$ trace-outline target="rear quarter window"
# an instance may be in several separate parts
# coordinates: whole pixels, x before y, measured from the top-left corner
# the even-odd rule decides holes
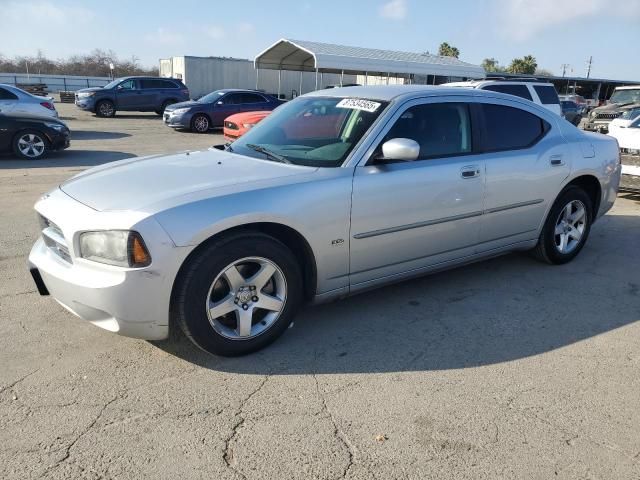
[[[483,151],[490,152],[525,149],[534,145],[548,132],[551,127],[546,121],[535,115],[519,108],[492,104],[481,104],[481,109],[483,120]]]
[[[526,85],[495,84],[491,84],[486,86],[482,87],[483,90],[488,90],[508,94],[516,96],[530,100],[533,100],[529,90]]]
[[[559,104],[559,99],[555,87],[551,86],[535,85],[533,87],[541,101],[544,105],[551,104]]]
[[[19,98],[15,94],[3,88],[0,88],[0,100],[16,100]]]

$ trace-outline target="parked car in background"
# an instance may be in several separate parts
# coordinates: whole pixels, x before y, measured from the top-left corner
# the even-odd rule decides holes
[[[284,102],[270,95],[254,90],[230,89],[225,89],[212,92],[195,101],[184,102],[171,105],[164,112],[164,123],[171,128],[184,129],[199,133],[207,133],[210,129],[223,127],[224,120],[231,115],[238,113],[252,111],[271,111]]]
[[[577,127],[580,123],[582,118],[582,110],[574,101],[561,100],[562,117]]]
[[[66,124],[59,119],[11,112],[7,113],[0,112],[0,153],[7,153],[12,152],[22,159],[35,160],[43,158],[51,151],[66,149],[70,144],[70,131]]]
[[[6,84],[0,84],[0,112],[5,113],[27,114],[58,118],[58,113],[55,107],[53,97],[43,97],[34,95],[14,86]]]
[[[127,111],[154,112],[160,116],[168,106],[189,99],[189,89],[178,79],[155,77],[125,77],[116,79],[103,87],[95,87],[78,90],[75,95],[75,105],[82,109],[93,112],[100,117],[114,117],[117,111]]]
[[[559,95],[559,99],[562,101],[567,101],[574,102],[581,110],[580,114],[584,114],[589,106],[586,99],[580,95],[574,94],[568,94],[566,95]]]
[[[607,134],[617,139],[621,152],[622,168],[622,174],[620,186],[621,190],[630,191],[636,193],[640,193],[640,106],[633,109],[627,110],[619,117],[610,122]]]
[[[535,79],[486,79],[484,80],[475,80],[463,82],[454,82],[443,84],[443,86],[473,88],[498,92],[512,95],[527,99],[561,116],[560,101],[556,90],[554,84],[539,81]]]
[[[513,96],[499,93],[417,85],[324,89],[290,100],[230,145],[203,151],[124,160],[83,171],[35,203],[43,232],[30,253],[31,272],[40,293],[50,295],[80,317],[110,331],[145,339],[166,339],[171,324],[181,327],[188,337],[203,349],[219,355],[242,355],[266,346],[286,331],[302,301],[324,302],[379,286],[517,250],[532,250],[544,262],[561,265],[574,259],[586,244],[592,224],[612,207],[618,191],[620,164],[617,142],[608,136],[584,133],[545,108]]]
[[[587,122],[584,126],[585,130],[607,133],[611,121],[622,116],[626,112],[640,108],[640,86],[623,86],[621,87],[616,87],[612,95],[607,104],[596,108],[590,111]]]
[[[223,129],[224,138],[229,141],[233,141],[240,137],[271,113],[271,111],[255,111],[253,112],[245,112],[232,115],[225,119]]]

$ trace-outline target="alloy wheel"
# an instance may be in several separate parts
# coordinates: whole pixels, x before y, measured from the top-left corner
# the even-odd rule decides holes
[[[206,310],[210,324],[220,335],[233,340],[245,340],[256,337],[269,329],[278,319],[285,305],[287,294],[287,284],[282,270],[272,261],[261,257],[247,257],[235,261],[226,267],[215,278],[209,290],[206,301]]]
[[[113,115],[114,111],[113,105],[109,102],[102,102],[99,106],[100,113],[102,116],[109,117]]]
[[[208,119],[203,116],[199,116],[195,118],[194,123],[194,129],[198,132],[202,133],[208,131],[209,125]]]
[[[587,214],[585,206],[580,200],[573,200],[566,205],[561,211],[556,222],[554,233],[555,243],[556,249],[562,254],[567,254],[572,252],[581,242],[586,226],[587,218]]]
[[[19,138],[18,143],[18,148],[22,154],[26,157],[31,158],[37,158],[41,156],[44,152],[45,148],[45,144],[43,139],[39,136],[30,132],[29,134],[25,134]]]

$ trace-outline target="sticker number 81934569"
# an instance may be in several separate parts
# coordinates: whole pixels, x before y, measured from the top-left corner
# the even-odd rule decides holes
[[[380,107],[381,103],[376,102],[362,99],[347,98],[340,101],[336,106],[338,108],[343,108],[361,110],[366,111],[370,113],[374,112]]]

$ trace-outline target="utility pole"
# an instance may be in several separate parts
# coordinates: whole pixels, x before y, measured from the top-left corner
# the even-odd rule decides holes
[[[566,64],[566,63],[561,65],[562,71],[562,77],[565,77],[567,68],[570,67],[570,64]]]
[[[591,56],[590,55],[588,62],[588,64],[586,78],[589,78],[590,76],[590,72],[591,70],[593,57]]]

